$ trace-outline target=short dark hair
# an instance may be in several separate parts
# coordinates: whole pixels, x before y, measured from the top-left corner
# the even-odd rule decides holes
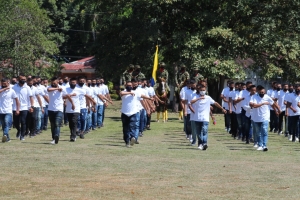
[[[247,80],[246,85],[251,84],[252,84],[252,81],[248,81]]]
[[[53,77],[52,76],[51,81],[54,81],[58,79],[57,77]]]
[[[8,82],[10,80],[7,78],[3,78],[2,77],[1,82]]]
[[[136,79],[132,79],[131,81],[132,83],[136,83],[138,81]]]
[[[27,82],[32,81],[34,79],[30,78],[27,78]]]
[[[255,85],[251,85],[250,88],[251,89],[257,87]]]
[[[78,80],[74,77],[69,80],[70,82],[75,80],[76,81]]]

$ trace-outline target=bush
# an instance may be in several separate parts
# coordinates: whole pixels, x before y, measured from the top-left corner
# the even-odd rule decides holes
[[[117,94],[112,94],[110,95],[111,99],[115,100],[119,100],[119,95]]]

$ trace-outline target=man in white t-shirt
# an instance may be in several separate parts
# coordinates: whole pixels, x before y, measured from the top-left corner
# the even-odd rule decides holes
[[[47,130],[48,122],[48,106],[49,98],[48,98],[48,102],[44,99],[45,100],[44,103],[44,113],[42,114],[41,121],[41,129],[43,130]],[[48,97],[47,87],[48,87],[48,80],[46,79],[42,79],[42,81],[40,85],[41,91],[42,89],[47,97]]]
[[[104,80],[102,77],[100,80],[100,85],[99,87],[104,89],[104,93],[106,98],[111,102],[112,102],[112,100],[110,96],[109,90],[107,85],[104,84]],[[102,118],[101,127],[105,126],[104,125],[105,111],[105,109],[106,108],[104,105],[103,109]]]
[[[155,98],[155,92],[153,87],[151,87],[151,82],[149,81],[144,81],[144,82],[146,85],[146,89],[148,93],[148,96],[152,98]],[[150,130],[151,118],[151,117],[152,111],[150,115],[147,115],[147,119],[146,128],[148,130]],[[152,105],[149,105],[153,107],[153,109],[155,108],[153,102]]]
[[[224,121],[226,130],[229,134],[230,131],[230,128],[231,124],[230,126],[231,121],[228,105],[229,98],[228,96],[230,92],[230,83],[233,81],[229,80],[227,82],[227,87],[225,87],[222,91],[221,95],[220,96],[222,100],[222,107],[227,110],[226,114],[224,114]]]
[[[272,132],[277,133],[278,131],[278,117],[275,113],[275,112],[271,106],[269,106],[270,112],[270,132]],[[272,88],[267,91],[267,95],[271,97],[274,102],[277,102],[278,98],[278,93],[277,82],[275,81],[273,82],[272,83]]]
[[[12,88],[15,92],[20,103],[20,107],[19,114],[16,113],[17,109],[15,101],[13,101],[13,120],[14,126],[17,130],[17,134],[16,137],[21,139],[19,140],[25,140],[26,125],[26,119],[28,112],[33,112],[34,104],[33,96],[32,93],[31,89],[27,86],[26,81],[26,76],[20,73],[19,78],[19,83],[13,86]],[[21,128],[20,126],[21,123]]]
[[[75,78],[71,78],[70,80],[69,87],[66,87],[66,92],[71,98],[75,107],[75,109],[73,109],[72,101],[71,103],[68,98],[67,100],[66,98],[66,106],[65,108],[68,119],[70,132],[70,142],[75,142],[76,140],[77,124],[78,118],[80,114],[80,102],[79,97],[86,94],[86,91],[78,87],[76,87],[77,83],[77,79]]]
[[[256,94],[256,86],[254,85],[252,85],[247,89],[251,92],[246,96],[244,97],[243,104],[243,109],[247,112],[245,113],[244,128],[245,132],[246,144],[250,144],[250,140],[251,136],[250,135],[251,123],[251,119],[252,109],[250,105],[250,101],[252,96]],[[254,146],[257,142],[257,137],[254,131],[251,131],[255,134],[253,134]]]
[[[287,103],[286,107],[290,109],[288,112],[291,121],[290,122],[291,127],[290,138],[292,138],[292,140],[290,141],[297,142],[299,141],[299,137],[298,126],[300,114],[300,107],[298,106],[300,101],[300,87],[298,84],[295,88],[295,93],[289,95],[287,101]]]
[[[291,84],[289,84],[289,90],[288,90],[289,92],[285,97],[284,101],[286,106],[286,110],[285,114],[287,118],[287,132],[285,136],[285,137],[289,137],[289,140],[292,141],[292,135],[289,133],[292,133],[291,129],[292,127],[291,121],[293,120],[291,120],[292,114],[291,116],[292,111],[287,105],[288,99],[289,101],[289,96],[294,94],[294,86]]]
[[[238,126],[236,113],[238,108],[236,104],[235,104],[233,99],[237,96],[238,96],[240,91],[239,90],[239,84],[237,81],[235,84],[232,82],[231,81],[230,86],[230,91],[228,95],[229,100],[228,103],[229,112],[231,117],[231,125],[230,132],[234,138],[234,139],[238,139]],[[235,89],[236,90],[233,90],[231,89],[234,85]]]
[[[250,101],[250,105],[253,109],[252,115],[252,119],[254,123],[254,128],[258,138],[258,146],[257,150],[264,151],[268,151],[267,145],[268,139],[268,128],[270,119],[270,115],[269,104],[273,108],[276,114],[278,115],[280,111],[272,99],[272,98],[267,95],[264,88],[260,85],[260,91],[259,89],[258,94],[253,95]]]
[[[214,105],[220,109],[226,114],[226,110],[211,98],[210,96],[206,95],[206,86],[201,85],[198,90],[197,93],[197,97],[190,101],[190,103],[192,106],[192,111],[191,117],[194,122],[193,128],[198,137],[198,144],[199,144],[198,148],[201,150],[206,150],[208,147],[207,143],[208,135],[208,131],[209,119],[211,110],[210,109],[210,105]]]
[[[73,103],[72,99],[67,93],[65,88],[60,86],[59,87],[58,80],[55,76],[51,80],[51,84],[52,85],[47,88],[49,98],[48,113],[51,126],[52,140],[51,144],[57,144],[59,140],[60,134],[60,128],[62,121],[63,117],[64,103],[64,98],[68,98],[72,105],[72,109],[74,110],[75,109],[75,105]]]
[[[3,142],[9,142],[10,140],[9,132],[10,126],[12,122],[12,107],[13,101],[15,101],[16,107],[15,115],[19,115],[19,112],[20,104],[16,94],[14,90],[10,88],[8,81],[8,79],[4,78],[1,81],[2,86],[0,90],[0,121],[2,125],[3,134],[2,141]]]
[[[278,129],[278,133],[280,136],[283,132],[283,119],[285,122],[284,129],[285,127],[285,133],[287,133],[287,118],[285,114],[286,107],[285,98],[289,93],[288,92],[288,84],[283,84],[281,87],[281,84],[278,84],[277,87],[282,89],[278,93],[278,105],[280,109],[279,120]],[[283,88],[282,87],[283,85]]]

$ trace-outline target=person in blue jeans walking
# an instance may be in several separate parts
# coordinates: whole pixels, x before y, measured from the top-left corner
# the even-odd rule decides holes
[[[198,148],[201,150],[206,150],[208,147],[207,143],[208,139],[208,131],[210,112],[210,105],[214,105],[220,109],[226,114],[226,110],[222,107],[210,97],[211,96],[206,95],[206,86],[201,85],[197,87],[196,98],[194,98],[189,102],[189,106],[191,110],[191,114],[190,118],[192,119],[193,123],[194,133],[196,133],[198,137]]]
[[[257,150],[262,151],[268,151],[267,142],[268,144],[268,132],[270,117],[270,112],[269,105],[273,108],[276,115],[279,115],[280,111],[279,107],[277,105],[270,96],[267,95],[265,89],[261,86],[257,86],[257,94],[256,94],[252,96],[250,101],[250,105],[252,108],[252,114],[251,116],[254,123],[254,127],[253,127],[257,136],[258,141],[258,146]]]
[[[66,98],[71,102],[73,111],[75,108],[75,106],[70,95],[68,95],[65,88],[58,85],[58,78],[54,76],[51,80],[51,86],[47,88],[49,98],[48,113],[51,126],[52,140],[51,144],[58,144],[60,135],[60,128],[62,121],[63,117],[64,103],[64,98]]]
[[[14,90],[10,88],[8,80],[9,79],[3,78],[1,81],[2,86],[0,90],[0,121],[2,125],[3,135],[2,140],[3,144],[5,142],[10,142],[9,129],[12,122],[12,108],[13,100],[15,100],[16,106],[16,108],[15,115],[19,115],[20,104],[16,94]]]

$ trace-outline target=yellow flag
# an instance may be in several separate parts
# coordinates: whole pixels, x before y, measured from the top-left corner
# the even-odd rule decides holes
[[[154,63],[153,68],[152,77],[156,83],[156,74],[158,66],[158,45],[156,45],[156,50],[154,59]]]

